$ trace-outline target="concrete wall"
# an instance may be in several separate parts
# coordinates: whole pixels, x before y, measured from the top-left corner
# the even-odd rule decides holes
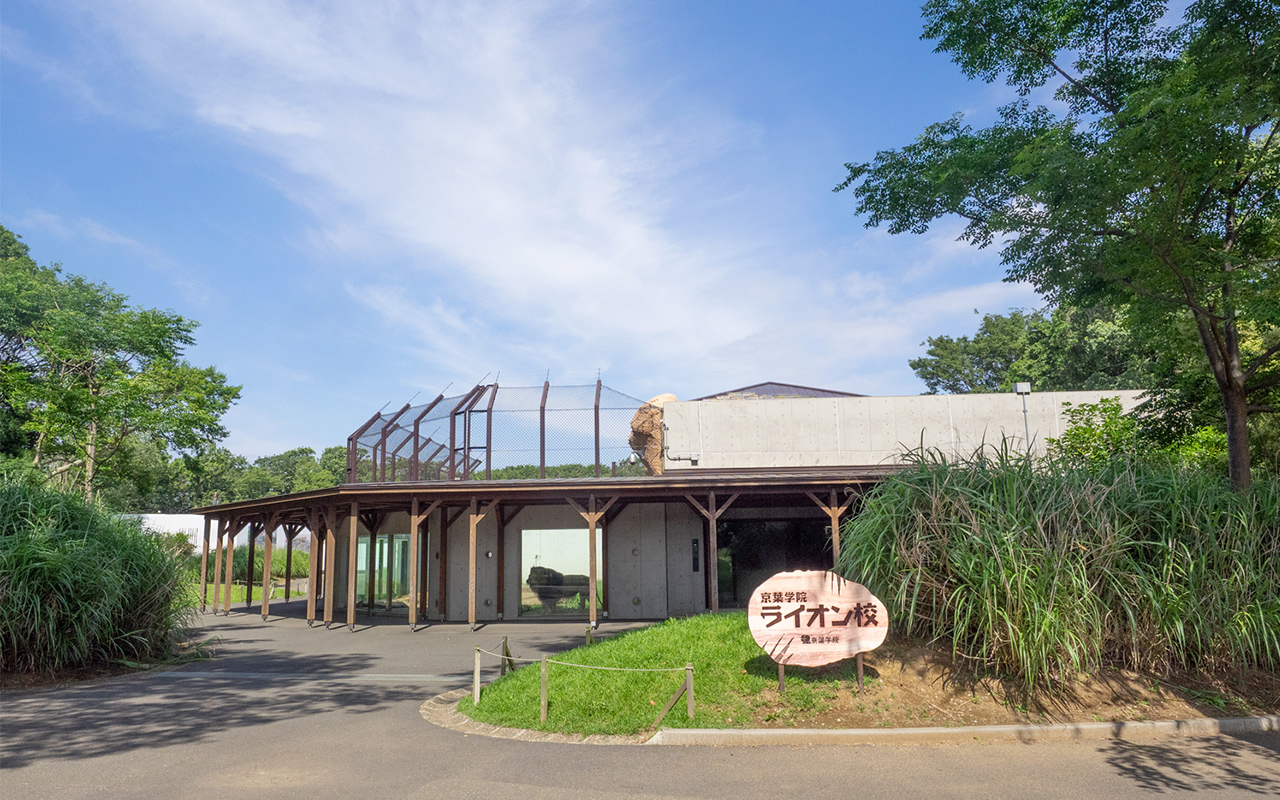
[[[898,461],[902,453],[923,444],[953,456],[971,453],[984,443],[997,445],[1007,437],[1018,451],[1026,448],[1022,397],[1012,393],[842,398],[793,398],[670,402],[663,409],[667,450],[666,469],[758,467],[873,465]],[[1119,397],[1126,412],[1139,404],[1142,392],[1133,391],[1033,393],[1025,398],[1033,452],[1043,453],[1046,439],[1060,436],[1066,426],[1064,404],[1095,403],[1105,397]]]
[[[666,521],[667,599],[667,616],[680,616],[699,613],[706,610],[705,582],[706,578],[706,546],[703,519],[685,503],[670,503],[663,506]],[[694,550],[694,541],[697,541],[698,571],[693,570]]]

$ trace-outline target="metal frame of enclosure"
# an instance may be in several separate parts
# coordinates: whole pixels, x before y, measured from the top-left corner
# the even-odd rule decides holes
[[[467,532],[461,545],[468,547],[468,623],[477,627],[477,526],[489,514],[497,519],[499,551],[504,545],[503,529],[530,505],[568,505],[586,522],[590,552],[589,620],[597,623],[597,529],[604,549],[604,606],[608,607],[609,524],[631,503],[687,503],[703,520],[706,608],[719,611],[716,529],[719,518],[730,508],[782,508],[815,505],[830,518],[833,558],[839,558],[841,518],[859,496],[897,466],[705,471],[672,471],[656,476],[622,477],[601,474],[602,458],[595,457],[595,477],[465,480],[460,477],[476,476],[481,466],[492,475],[488,454],[479,457],[479,442],[468,443],[466,417],[480,407],[487,414],[495,405],[496,385],[478,387],[446,406],[442,397],[411,415],[409,407],[386,417],[378,415],[350,437],[353,449],[367,446],[366,455],[348,462],[353,474],[363,460],[378,473],[419,475],[425,462],[421,424],[434,408],[447,407],[452,429],[443,473],[456,479],[350,483],[334,488],[195,509],[206,517],[201,572],[201,609],[209,604],[209,584],[213,584],[213,609],[230,612],[234,540],[238,532],[266,533],[262,585],[269,586],[274,530],[284,528],[291,558],[293,538],[304,528],[311,532],[306,619],[331,627],[335,613],[335,578],[339,557],[346,563],[345,624],[354,631],[357,611],[357,530],[362,524],[373,545],[389,513],[406,512],[410,521],[408,624],[415,629],[426,610],[426,548],[422,547],[427,519],[438,514],[439,550],[455,546],[454,525],[465,520]],[[447,570],[440,570],[438,599],[440,615],[445,615]],[[413,443],[408,465],[393,462],[406,441]],[[491,415],[484,419],[484,448],[492,444]],[[496,583],[504,586],[503,557],[498,552]],[[270,608],[270,591],[264,591],[260,610],[265,620]],[[337,535],[345,531],[347,553],[338,553]],[[545,454],[546,426],[542,423],[540,449]],[[367,603],[374,603],[371,571]],[[497,591],[498,613],[501,619],[503,592]],[[539,462],[540,473],[545,477],[546,455]]]
[[[606,387],[598,379],[594,385],[566,386],[500,387],[497,382],[477,385],[465,393],[447,397],[442,393],[426,404],[415,406],[408,403],[393,413],[377,412],[347,438],[346,483],[378,483],[404,481],[493,479],[495,472],[525,469],[524,478],[548,477],[548,467],[584,466],[593,477],[616,473],[619,461],[625,465],[631,450],[628,441],[631,420],[643,401]]]

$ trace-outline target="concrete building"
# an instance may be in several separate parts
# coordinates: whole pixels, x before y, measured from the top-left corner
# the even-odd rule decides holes
[[[841,522],[868,489],[900,466],[905,451],[924,446],[954,458],[989,444],[1040,452],[1047,438],[1062,434],[1066,404],[1090,403],[1115,395],[1127,409],[1139,402],[1137,391],[951,396],[871,397],[778,383],[760,384],[691,401],[630,399],[597,383],[594,387],[476,387],[466,394],[371,417],[348,441],[347,482],[335,488],[204,508],[205,581],[213,585],[213,606],[229,610],[228,593],[218,597],[234,551],[226,544],[246,533],[251,547],[260,534],[282,529],[289,544],[303,530],[312,532],[307,619],[354,626],[357,613],[402,615],[410,626],[433,620],[471,623],[548,616],[655,620],[746,604],[752,590],[769,575],[788,569],[828,568],[839,555]]]

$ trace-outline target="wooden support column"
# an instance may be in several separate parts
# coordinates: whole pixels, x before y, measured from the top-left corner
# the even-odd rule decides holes
[[[276,517],[271,517],[264,527],[264,561],[262,577],[262,583],[263,595],[261,609],[262,619],[266,621],[269,613],[271,590],[271,575],[272,557],[274,544],[273,539],[274,530],[278,526]]]
[[[202,557],[201,562],[201,570],[200,581],[201,585],[200,602],[200,612],[203,613],[206,609],[208,589],[208,562],[210,545],[211,525],[211,519],[206,516],[204,520]]]
[[[320,533],[320,511],[315,508],[308,508],[307,513],[307,522],[310,536],[308,560],[308,582],[306,612],[306,618],[309,628],[313,625],[316,614],[316,603],[319,583],[318,572],[319,567]]]
[[[410,592],[409,609],[409,625],[411,631],[416,630],[418,607],[418,583],[419,565],[418,560],[419,550],[420,526],[423,518],[419,510],[419,499],[415,496],[411,501],[409,533],[410,537],[409,542],[409,588]]]
[[[246,608],[251,607],[253,602],[252,579],[255,560],[256,540],[259,522],[250,523],[249,529],[248,546],[248,563],[246,569]]]
[[[416,630],[420,601],[421,549],[422,527],[424,522],[436,508],[441,505],[440,501],[433,501],[424,511],[420,509],[420,500],[415,496],[411,502],[410,522],[409,579],[410,598],[409,605],[409,624],[411,630]]]
[[[567,502],[585,519],[588,525],[589,539],[588,553],[589,557],[589,582],[588,586],[589,598],[589,617],[592,627],[597,627],[597,578],[596,537],[597,527],[601,519],[618,498],[612,497],[598,510],[595,495],[590,495],[588,499],[588,508],[584,509],[571,498],[566,497]]]
[[[708,503],[705,508],[691,495],[686,495],[686,499],[694,509],[700,513],[707,521],[706,562],[706,581],[710,610],[714,613],[719,611],[718,559],[717,528],[718,519],[733,503],[740,495],[735,494],[717,508],[715,492],[708,494]]]
[[[290,526],[285,526],[286,532],[286,561],[284,573],[285,578],[284,585],[284,598],[287,603],[291,598],[292,572],[292,561],[293,545],[295,533]]]
[[[831,522],[833,555],[833,567],[838,562],[840,555],[840,520],[843,513],[847,511],[853,501],[852,495],[842,504],[838,503],[838,495],[836,489],[831,489],[829,495],[829,503],[824,503],[814,492],[806,492],[810,499],[829,516]]]
[[[226,551],[225,578],[224,582],[225,592],[223,603],[223,616],[229,615],[233,582],[234,541],[240,529],[240,523],[238,519],[230,527],[227,538]]]
[[[469,577],[468,600],[468,621],[474,631],[477,621],[476,605],[477,595],[477,572],[478,526],[485,516],[492,512],[497,505],[497,501],[492,502],[481,510],[478,505],[478,501],[473,496],[469,508]]]
[[[219,518],[216,536],[216,549],[214,571],[214,580],[213,611],[216,613],[221,596],[221,586],[223,546],[224,538],[228,525],[227,520]]]
[[[358,542],[359,505],[357,501],[351,503],[348,550],[347,625],[350,631],[354,633],[356,612],[356,564],[358,556],[357,540]]]
[[[323,621],[327,629],[332,624],[335,604],[334,595],[335,565],[337,550],[336,537],[337,519],[336,510],[333,506],[329,506],[324,509],[325,529],[325,537],[323,569],[324,573],[324,604]]]

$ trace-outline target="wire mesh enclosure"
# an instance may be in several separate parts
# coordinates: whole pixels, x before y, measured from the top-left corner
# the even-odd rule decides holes
[[[633,420],[645,402],[597,383],[567,386],[499,387],[498,383],[478,385],[467,393],[448,397],[441,395],[425,405],[407,405],[394,412],[378,412],[347,439],[347,483],[517,479],[647,474],[644,464],[632,451]]]

